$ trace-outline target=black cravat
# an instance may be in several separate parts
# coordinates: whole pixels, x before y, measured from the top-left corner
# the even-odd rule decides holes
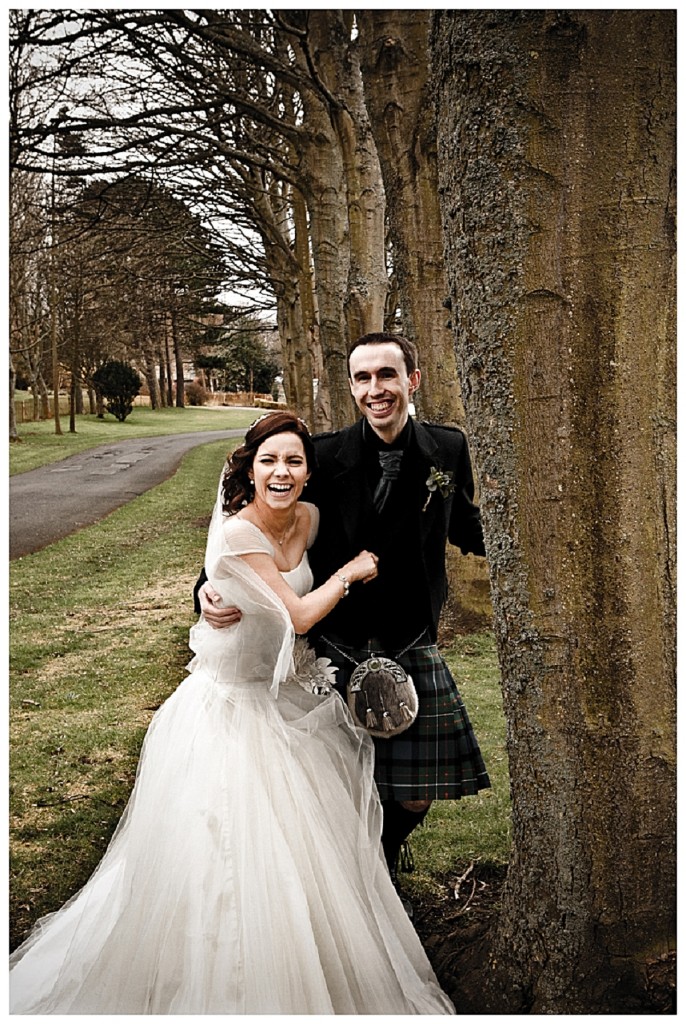
[[[382,475],[378,483],[373,496],[373,502],[377,512],[381,512],[389,496],[393,482],[399,476],[403,454],[403,450],[378,451],[378,457],[382,472]]]

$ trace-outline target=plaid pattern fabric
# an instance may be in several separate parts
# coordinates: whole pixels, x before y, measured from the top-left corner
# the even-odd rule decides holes
[[[330,658],[337,669],[337,689],[345,698],[346,686],[354,667],[374,653],[394,658],[412,678],[419,697],[419,712],[416,721],[404,732],[390,739],[375,738],[375,778],[381,799],[410,800],[459,799],[490,787],[488,774],[465,707],[449,670],[435,645],[416,646],[399,657],[394,653],[371,648],[355,649],[336,643],[335,648],[322,636],[316,642],[317,656]],[[340,650],[352,658],[355,664],[341,655]]]

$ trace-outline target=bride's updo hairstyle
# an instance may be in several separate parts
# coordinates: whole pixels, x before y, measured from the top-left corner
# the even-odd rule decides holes
[[[253,492],[249,475],[257,451],[264,441],[274,435],[286,432],[296,434],[302,441],[308,470],[312,472],[315,465],[315,450],[306,424],[293,412],[285,410],[266,414],[253,423],[246,434],[244,443],[235,450],[229,458],[222,484],[223,496],[223,509],[225,513],[234,514],[252,500]]]

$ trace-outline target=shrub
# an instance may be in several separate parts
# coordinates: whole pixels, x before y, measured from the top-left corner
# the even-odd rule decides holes
[[[107,402],[107,411],[112,413],[122,423],[133,409],[133,400],[139,393],[141,389],[141,381],[138,372],[129,364],[114,360],[105,363],[93,374],[92,381],[95,388]]]
[[[208,394],[205,388],[197,381],[194,381],[185,388],[185,396],[190,406],[202,406],[206,404],[208,398]]]

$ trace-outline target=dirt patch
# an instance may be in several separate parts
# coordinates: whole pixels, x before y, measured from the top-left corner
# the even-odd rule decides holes
[[[501,903],[501,894],[507,871],[505,866],[471,864],[457,867],[455,872],[437,879],[439,884],[429,893],[411,899],[415,910],[414,924],[439,981],[456,1006],[458,1014],[483,1014],[483,984],[489,928],[495,926]],[[646,987],[643,1013],[654,1015],[674,1015],[676,1011],[676,953],[671,953],[657,958],[646,965]]]
[[[69,676],[77,676],[82,669],[83,657],[82,652],[66,652],[47,661],[37,670],[33,674],[35,683],[41,685],[52,682],[54,679]],[[22,702],[24,707],[40,706],[40,701],[32,705],[28,702]]]
[[[179,608],[190,607],[190,597],[198,574],[193,574],[172,579],[149,585],[115,607],[99,612],[96,616],[92,611],[70,614],[69,629],[83,630],[89,633],[120,631],[128,626],[135,626],[145,621],[152,613],[156,622],[179,618]]]
[[[506,873],[506,866],[470,864],[459,865],[454,872],[437,878],[432,891],[411,899],[415,911],[414,924],[442,987],[452,998],[456,999],[456,976],[459,971],[459,963],[470,947],[484,936],[497,915],[500,907],[500,896]]]

